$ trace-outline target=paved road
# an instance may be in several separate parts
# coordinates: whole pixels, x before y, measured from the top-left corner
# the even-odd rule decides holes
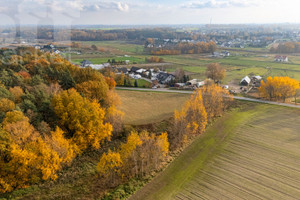
[[[143,91],[160,92],[178,93],[182,93],[189,94],[193,93],[193,91],[173,90],[171,90],[167,88],[149,89],[150,88],[139,88],[129,87],[131,88],[125,87],[116,87],[116,89],[125,90],[130,90]],[[257,99],[244,97],[234,96],[234,99],[248,101],[261,103],[277,105],[285,106],[287,107],[300,108],[300,105],[296,105],[292,104],[282,103],[270,101]]]

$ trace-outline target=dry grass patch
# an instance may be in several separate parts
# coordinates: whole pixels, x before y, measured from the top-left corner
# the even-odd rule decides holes
[[[121,109],[125,114],[124,121],[125,119],[125,124],[138,125],[154,123],[170,118],[172,116],[175,109],[180,109],[183,105],[185,101],[189,98],[189,94],[168,93],[156,92],[134,91],[117,90],[117,93],[120,97],[122,102]]]

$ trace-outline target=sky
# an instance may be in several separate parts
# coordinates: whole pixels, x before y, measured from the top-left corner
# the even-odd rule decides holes
[[[104,25],[134,25],[147,24],[151,25],[160,24],[241,24],[255,23],[257,24],[272,23],[300,23],[300,0],[118,0],[120,1],[108,0],[0,0],[0,25],[17,24],[23,24],[72,25],[78,24],[83,25],[101,24]]]

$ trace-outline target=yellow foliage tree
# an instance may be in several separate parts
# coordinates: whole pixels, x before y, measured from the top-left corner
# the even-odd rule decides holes
[[[166,156],[168,154],[169,150],[168,134],[165,132],[163,133],[157,137],[157,145],[161,150],[164,156]]]
[[[48,144],[39,137],[39,138],[28,143],[26,145],[25,149],[26,149],[32,153],[34,153],[35,157],[34,162],[31,164],[35,165],[30,167],[41,172],[42,176],[41,179],[46,180],[50,178],[54,180],[57,178],[56,171],[60,169],[61,159],[57,153],[57,152],[52,150]]]
[[[62,160],[62,163],[66,163],[67,164],[71,163],[71,162],[76,155],[78,151],[78,147],[69,140],[64,137],[64,132],[58,127],[56,127],[56,130],[51,132],[51,137],[46,136],[45,139],[45,140],[51,147],[59,156]]]
[[[201,133],[204,131],[207,124],[207,113],[203,104],[203,102],[202,95],[200,90],[197,90],[186,103],[182,111],[183,112],[187,115],[185,115],[185,121],[186,119],[188,123],[187,128],[188,129],[190,133],[196,134]]]
[[[120,172],[120,168],[122,167],[123,162],[122,162],[120,153],[116,152],[112,152],[109,150],[110,151],[106,154],[105,152],[101,157],[99,162],[97,165],[97,169],[100,174],[104,176],[108,175],[113,172],[118,174]]]
[[[5,113],[9,111],[11,111],[15,109],[15,105],[14,102],[6,98],[2,98],[1,100],[0,98],[0,112],[4,112]]]
[[[9,89],[9,90],[12,95],[13,95],[15,103],[17,103],[17,104],[21,102],[22,100],[21,98],[24,93],[22,88],[18,86],[14,87]]]
[[[0,168],[1,166],[0,175],[1,178],[0,183],[0,192],[6,192],[16,188],[23,188],[40,180],[54,179],[57,177],[56,172],[61,166],[61,159],[55,150],[53,150],[50,145],[45,142],[39,134],[29,122],[28,118],[24,116],[22,112],[18,111],[13,111],[7,113],[3,123],[3,130],[0,131]]]
[[[109,88],[105,81],[102,78],[102,81],[89,81],[81,83],[76,85],[76,90],[80,93],[81,93],[86,97],[91,100],[96,100],[101,102],[105,102],[107,98],[107,93],[109,89]]]
[[[125,159],[128,158],[137,147],[138,146],[142,145],[143,142],[142,141],[139,136],[137,132],[131,132],[129,136],[127,138],[127,142],[121,145],[120,150],[121,157]]]
[[[107,154],[103,154],[97,166],[98,171],[101,175],[105,175],[114,178],[113,181],[115,181],[115,175],[118,175],[124,178],[130,178],[134,176],[141,176],[147,174],[153,170],[157,169],[159,165],[163,159],[168,153],[169,150],[168,133],[163,133],[157,137],[155,134],[150,134],[146,131],[143,131],[139,134],[133,130],[127,137],[127,142],[122,144],[121,145],[118,151],[114,152],[109,151]]]
[[[110,140],[112,130],[112,126],[108,123],[104,123],[105,115],[105,110],[101,108],[99,104],[95,101],[89,101],[88,99],[84,98],[74,89],[69,89],[71,90],[64,91],[54,96],[52,102],[55,112],[60,119],[59,123],[60,123],[71,139],[79,148],[79,150],[83,150],[90,146],[95,148],[99,148],[101,143],[104,142],[105,139]]]
[[[215,117],[222,115],[225,109],[229,106],[233,99],[233,96],[225,89],[215,84],[211,84],[206,86],[201,89],[202,93],[203,101],[207,114],[208,121],[210,121]]]
[[[35,130],[33,126],[29,123],[29,119],[23,115],[23,113],[19,111],[13,111],[11,112],[7,112],[4,120],[2,124],[3,125],[3,129],[9,133],[11,138],[16,144],[22,146],[20,147],[24,147],[29,141],[34,139],[38,137],[38,133]]]
[[[207,113],[203,104],[203,102],[202,95],[200,90],[196,90],[180,111],[175,111],[174,114],[173,130],[172,130],[170,135],[171,143],[171,148],[175,149],[181,146],[186,142],[189,135],[192,134],[197,134],[201,133],[205,130],[207,123]]]
[[[285,102],[287,98],[296,96],[295,95],[298,88],[299,90],[299,81],[291,78],[289,77],[277,77],[271,78],[273,77],[268,77],[266,83],[263,81],[261,81],[261,85],[258,89],[262,97],[267,98],[271,100],[283,100],[283,102]]]

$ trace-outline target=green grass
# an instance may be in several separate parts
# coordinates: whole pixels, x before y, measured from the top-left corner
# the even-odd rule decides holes
[[[299,159],[299,145],[298,134],[300,110],[278,106],[250,103],[244,103],[242,108],[231,111],[224,116],[220,118],[201,136],[182,152],[169,167],[133,196],[132,199],[160,199],[164,200],[173,199],[221,199],[225,197],[232,199],[243,198],[248,199],[255,198],[268,198],[277,197],[281,199],[287,199],[289,194],[296,198],[300,193],[297,182],[290,182],[290,178],[294,180],[298,179],[299,175],[295,170],[299,170],[299,164],[297,160]]]
[[[97,55],[91,55],[93,56],[87,55],[83,55],[79,57],[84,57],[82,58],[77,58],[71,59],[71,63],[72,62],[76,64],[80,64],[84,59],[88,59],[90,61],[94,64],[99,64],[106,63],[110,58],[111,62],[113,58],[114,59],[117,61],[124,61],[128,60],[131,62],[128,64],[133,64],[135,62],[141,64],[141,63],[145,63],[145,59],[136,57],[128,57],[120,56],[102,57],[97,57]]]
[[[268,48],[249,48],[244,49],[234,48],[230,50],[231,56],[223,58],[211,58],[208,53],[207,55],[199,54],[177,55],[167,55],[161,56],[165,62],[172,63],[166,70],[173,73],[178,68],[183,68],[192,78],[205,79],[205,73],[206,67],[209,63],[218,62],[227,70],[227,75],[223,82],[224,83],[228,83],[234,80],[241,80],[244,76],[252,74],[268,77],[266,76],[289,76],[298,80],[300,80],[300,57],[295,55],[288,55],[290,62],[288,63],[279,63],[273,62],[274,54],[268,54]],[[71,61],[77,64],[79,64],[82,60],[87,59],[95,64],[99,64],[105,62],[109,59],[123,60],[130,60],[129,66],[135,62],[139,64],[145,63],[145,57],[150,57],[150,55],[145,55],[143,51],[143,45],[131,44],[124,41],[84,41],[80,44],[87,46],[94,44],[99,48],[104,48],[105,52],[85,52],[81,55],[71,54]],[[132,56],[130,57],[124,57],[125,54]]]
[[[106,47],[118,50],[123,52],[126,53],[136,54],[144,52],[143,51],[143,45],[131,44],[124,41],[83,41],[79,43],[81,43],[89,46],[94,44],[95,45],[99,48],[103,47],[106,48]]]
[[[216,62],[221,64],[226,70],[226,76],[224,82],[225,84],[233,80],[241,80],[244,76],[252,74],[264,76],[289,76],[298,80],[300,80],[300,59],[296,56],[290,56],[291,63],[279,63],[273,62],[274,55],[268,55],[268,57],[263,57],[261,53],[256,53],[248,56],[240,55],[236,56],[232,56],[221,58],[211,58],[206,56],[200,55],[178,55],[162,56],[166,62],[169,62],[175,64],[167,68],[167,71],[174,72],[178,68],[183,68],[186,72],[190,73],[193,78],[205,79],[205,74],[206,66],[210,63]]]

